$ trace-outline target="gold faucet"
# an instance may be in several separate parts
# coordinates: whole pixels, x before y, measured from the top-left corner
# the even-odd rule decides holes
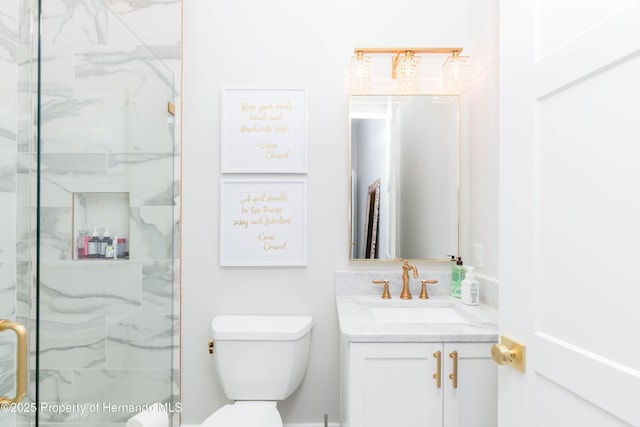
[[[418,278],[418,271],[416,265],[409,265],[408,260],[404,260],[402,267],[403,271],[403,277],[402,275],[403,283],[403,288],[402,292],[400,296],[401,299],[413,299],[409,289],[409,283],[410,279],[409,275],[409,271],[412,270],[414,278]]]

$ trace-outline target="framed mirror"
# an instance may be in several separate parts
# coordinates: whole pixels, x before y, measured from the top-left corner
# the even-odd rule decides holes
[[[351,176],[350,199],[350,260],[393,260],[398,259],[450,260],[449,255],[459,254],[460,190],[460,105],[458,96],[413,95],[409,96],[359,95],[350,98],[350,160]]]

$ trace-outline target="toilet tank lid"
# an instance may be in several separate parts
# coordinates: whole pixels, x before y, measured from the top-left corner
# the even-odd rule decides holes
[[[214,318],[211,325],[213,339],[224,340],[278,340],[282,341],[298,339],[308,333],[312,326],[312,317],[303,315],[219,315]]]

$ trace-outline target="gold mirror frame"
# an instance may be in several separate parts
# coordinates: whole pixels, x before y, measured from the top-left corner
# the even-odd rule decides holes
[[[363,255],[364,247],[356,247],[357,243],[356,238],[357,234],[354,228],[354,211],[355,207],[354,194],[355,190],[354,177],[352,173],[353,144],[352,137],[353,114],[352,107],[353,98],[367,96],[393,97],[395,95],[376,94],[371,95],[356,95],[349,98],[349,172],[349,176],[351,183],[348,193],[348,201],[349,227],[350,235],[348,239],[349,253],[349,261],[382,262],[386,262],[391,261],[395,262],[399,259],[410,259],[422,261],[437,262],[451,262],[450,255],[459,255],[461,246],[461,213],[462,209],[461,194],[461,150],[462,146],[461,141],[461,113],[460,96],[454,95],[424,94],[410,95],[408,96],[430,97],[434,98],[441,97],[454,98],[452,102],[456,104],[457,109],[456,126],[457,135],[456,140],[456,150],[457,152],[455,180],[455,198],[457,206],[455,229],[455,248],[442,254],[442,257],[426,257],[419,254],[408,254],[412,256],[407,256],[383,258],[373,258],[371,250],[368,257]],[[367,236],[369,231],[368,222],[364,225],[366,229],[365,236]],[[378,232],[379,227],[376,227],[376,237]],[[381,196],[378,194],[378,204]],[[379,221],[379,215],[377,215],[376,221]],[[356,256],[354,258],[354,248]]]

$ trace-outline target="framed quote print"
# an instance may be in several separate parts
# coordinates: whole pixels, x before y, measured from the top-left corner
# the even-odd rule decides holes
[[[306,91],[302,89],[245,89],[225,88],[222,95],[221,154],[221,173],[306,173],[307,165],[307,108]]]
[[[307,218],[306,179],[227,179],[221,181],[220,254],[220,266],[305,266],[307,262]]]

